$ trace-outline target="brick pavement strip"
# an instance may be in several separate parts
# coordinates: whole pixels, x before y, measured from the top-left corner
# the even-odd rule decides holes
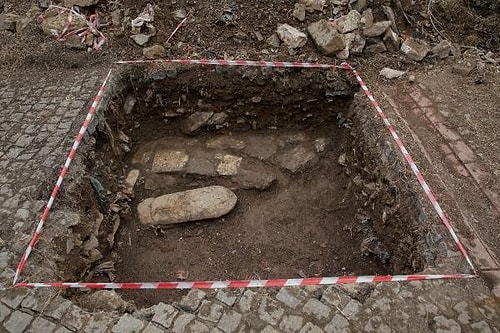
[[[500,331],[500,312],[498,299],[493,297],[481,279],[463,281],[431,281],[355,286],[336,286],[312,288],[250,289],[219,290],[214,295],[199,291],[192,291],[179,303],[190,308],[192,313],[161,303],[148,309],[139,310],[129,314],[87,312],[55,293],[10,288],[15,262],[23,251],[44,201],[34,200],[41,179],[46,179],[63,161],[74,136],[71,129],[73,124],[79,125],[88,99],[94,95],[97,83],[95,73],[84,74],[79,72],[65,74],[55,87],[49,80],[32,78],[23,87],[23,79],[14,78],[0,78],[0,145],[5,148],[0,152],[0,211],[1,223],[0,278],[0,331],[19,332],[41,328],[60,333],[78,330],[84,332],[223,332],[254,331],[275,332],[311,332],[408,331],[413,328],[425,333],[434,330],[472,332]],[[50,257],[45,264],[35,268],[50,275]],[[423,103],[428,103],[419,96],[413,95]],[[59,212],[64,216],[71,212]],[[35,256],[33,263],[41,259]]]

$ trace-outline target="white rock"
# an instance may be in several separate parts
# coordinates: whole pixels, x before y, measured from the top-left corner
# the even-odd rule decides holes
[[[140,221],[144,224],[169,224],[217,218],[230,212],[236,206],[237,198],[235,194],[227,188],[220,186],[211,186],[207,187],[169,194],[154,198],[149,198],[140,203],[137,208]]]
[[[307,41],[307,37],[304,33],[293,27],[287,24],[283,24],[278,27],[276,32],[280,39],[290,48],[297,48],[301,47],[305,45]]]
[[[398,78],[405,74],[405,72],[403,71],[396,70],[389,68],[386,67],[381,70],[380,69],[379,75],[380,75],[388,79],[391,79]]]

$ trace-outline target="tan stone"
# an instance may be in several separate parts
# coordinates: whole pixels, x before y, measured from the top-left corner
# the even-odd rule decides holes
[[[189,157],[186,153],[182,151],[170,150],[161,150],[156,153],[153,161],[152,168],[152,172],[158,173],[175,172],[182,171],[189,159]]]
[[[225,176],[236,175],[241,164],[242,158],[242,157],[231,155],[219,155],[219,154],[215,157],[220,160],[220,162],[217,168],[217,174]]]

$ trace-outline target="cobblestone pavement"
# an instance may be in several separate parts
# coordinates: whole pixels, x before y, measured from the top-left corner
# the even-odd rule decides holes
[[[15,267],[26,245],[46,199],[40,196],[40,181],[49,178],[54,180],[88,107],[88,103],[95,93],[99,82],[105,71],[96,70],[83,75],[81,71],[67,71],[51,77],[10,77],[0,79],[0,209],[1,224],[0,277],[0,331],[13,332],[250,332],[491,332],[500,332],[500,300],[492,295],[482,279],[455,281],[435,281],[319,287],[204,291],[192,290],[177,304],[160,303],[150,308],[124,314],[117,312],[90,312],[61,297],[61,291],[52,289],[14,289],[10,287]]]

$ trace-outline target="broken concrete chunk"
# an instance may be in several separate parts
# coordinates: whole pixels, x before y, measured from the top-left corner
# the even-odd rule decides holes
[[[442,40],[441,42],[436,45],[432,48],[432,54],[436,55],[439,59],[444,59],[448,57],[449,56],[452,49],[452,43],[446,40]]]
[[[334,55],[345,49],[345,44],[343,39],[335,27],[333,27],[325,20],[321,20],[308,25],[308,31],[312,38],[315,44],[320,51],[326,55]]]
[[[400,49],[402,53],[403,53],[410,59],[416,61],[420,61],[424,59],[426,55],[430,52],[430,48],[428,44],[423,40],[415,39],[410,37],[403,42]]]
[[[220,162],[217,168],[217,172],[219,175],[226,176],[236,175],[238,172],[240,165],[241,165],[242,157],[231,155],[221,155],[219,154],[215,157],[220,160]]]
[[[386,32],[387,28],[391,26],[391,21],[380,21],[382,22],[377,22],[372,25],[369,27],[364,28],[363,33],[365,37],[376,37],[380,36]]]
[[[157,173],[162,173],[175,172],[182,171],[189,159],[189,157],[184,151],[168,150],[159,150],[155,155],[153,161],[152,168],[152,172]]]
[[[220,186],[211,186],[164,195],[156,198],[149,198],[145,200],[138,205],[138,216],[142,224],[169,224],[217,218],[230,212],[236,204],[237,198],[235,194],[227,188]]]
[[[335,21],[336,23],[336,27],[338,31],[339,32],[343,34],[350,32],[356,29],[358,29],[361,18],[361,14],[357,11],[356,10],[352,10],[346,15],[341,17]]]
[[[293,27],[287,24],[283,24],[278,27],[276,32],[280,39],[290,48],[297,48],[301,47],[305,45],[307,41],[307,37],[304,33]]]
[[[191,133],[206,125],[209,120],[213,115],[215,113],[211,112],[195,112],[187,118],[186,123],[186,128],[187,132]]]
[[[302,146],[298,146],[287,151],[278,157],[278,162],[281,167],[285,169],[289,170],[294,173],[302,170],[309,164],[316,160],[317,158],[316,154],[312,151]]]
[[[297,20],[301,21],[301,22],[305,20],[305,13],[306,7],[304,4],[300,3],[296,3],[294,6],[294,9],[292,14]]]

